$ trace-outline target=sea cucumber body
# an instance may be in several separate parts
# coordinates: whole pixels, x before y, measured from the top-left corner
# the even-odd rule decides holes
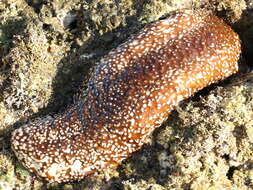
[[[219,18],[215,16],[209,11],[202,9],[195,10],[183,10],[175,12],[172,16],[164,20],[158,21],[146,27],[127,41],[112,51],[97,64],[88,85],[88,94],[86,98],[73,106],[64,113],[38,120],[27,124],[14,131],[12,137],[12,148],[18,158],[27,168],[50,181],[64,182],[81,179],[87,175],[101,169],[112,168],[118,165],[121,161],[140,148],[154,129],[159,126],[167,117],[170,111],[182,100],[190,96],[207,85],[227,77],[238,70],[237,62],[240,54],[240,41],[237,34]]]

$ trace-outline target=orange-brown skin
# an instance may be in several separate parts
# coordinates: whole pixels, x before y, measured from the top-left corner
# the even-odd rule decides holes
[[[49,117],[25,125],[14,131],[12,137],[12,148],[19,159],[27,168],[50,181],[64,182],[81,179],[87,175],[101,169],[116,167],[121,161],[140,148],[155,128],[159,126],[178,103],[204,87],[219,80],[224,79],[238,70],[237,62],[240,54],[240,41],[237,34],[221,20],[208,11],[203,9],[187,10],[178,11],[169,18],[151,24],[107,55],[97,65],[89,82],[87,97],[62,114]]]

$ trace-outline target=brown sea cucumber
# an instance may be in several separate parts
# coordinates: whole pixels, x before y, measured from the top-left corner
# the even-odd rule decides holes
[[[118,165],[132,153],[141,148],[152,131],[162,123],[177,104],[182,100],[190,96],[199,90],[208,85],[229,76],[238,70],[237,64],[240,53],[240,41],[238,35],[227,25],[210,11],[202,9],[182,10],[176,12],[168,18],[149,25],[100,60],[89,81],[87,97],[74,105],[64,113],[29,123],[15,130],[12,135],[12,148],[18,158],[27,168],[50,181],[62,182],[81,179],[89,174],[101,169],[112,168]]]

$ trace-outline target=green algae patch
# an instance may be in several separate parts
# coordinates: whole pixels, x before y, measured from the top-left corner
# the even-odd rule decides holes
[[[42,185],[42,183],[33,179],[33,177],[30,172],[29,172],[21,165],[17,162],[14,165],[15,161],[13,158],[14,155],[10,153],[4,151],[0,153],[0,190],[10,190],[15,189],[17,188],[21,190],[25,190],[32,189],[33,186],[36,189],[40,189]]]
[[[14,187],[15,181],[13,181],[14,171],[14,167],[11,160],[10,155],[2,153],[0,155],[0,189],[4,189],[6,187]]]

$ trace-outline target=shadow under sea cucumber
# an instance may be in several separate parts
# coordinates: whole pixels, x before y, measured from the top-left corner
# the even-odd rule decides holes
[[[11,141],[13,150],[21,163],[31,171],[50,181],[63,182],[81,179],[98,170],[116,167],[132,153],[140,149],[154,129],[159,126],[178,103],[208,85],[229,76],[238,70],[237,64],[240,54],[240,41],[238,35],[227,25],[210,11],[203,9],[189,10],[185,9],[176,12],[168,18],[149,25],[105,56],[95,68],[88,84],[88,93],[86,98],[77,103],[63,113],[26,124],[13,132]]]

